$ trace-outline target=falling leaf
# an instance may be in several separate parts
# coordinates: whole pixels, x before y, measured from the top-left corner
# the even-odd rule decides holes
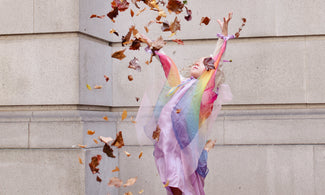
[[[166,43],[163,39],[161,35],[157,40],[152,42],[152,45],[151,45],[154,51],[158,51],[159,50],[165,45],[166,45]]]
[[[125,110],[123,110],[123,112],[121,116],[121,119],[122,121],[127,118],[127,111]]]
[[[87,133],[89,135],[93,135],[95,132],[96,131],[88,130]]]
[[[131,50],[139,50],[139,49],[141,45],[141,43],[139,39],[134,39],[136,40],[132,41],[132,43],[130,47],[128,48]]]
[[[115,158],[115,155],[113,153],[113,149],[107,144],[105,144],[103,148],[103,151],[108,157]]]
[[[90,85],[86,84],[88,85],[86,85],[89,91],[90,90],[92,89]]]
[[[150,64],[149,61],[144,62],[148,65]]]
[[[175,40],[171,40],[173,41],[180,45],[184,45],[184,42],[182,40],[178,39],[173,39]]]
[[[102,19],[106,16],[104,15],[99,16],[94,14],[89,17],[91,18],[98,18]]]
[[[202,17],[200,24],[201,26],[202,23],[206,25],[208,25],[210,21],[210,18],[208,17]]]
[[[181,111],[181,109],[177,109],[176,112],[178,115]]]
[[[161,9],[161,10],[158,11],[158,18],[157,16],[156,20],[160,20],[162,16],[163,17],[167,17],[167,15],[165,11]]]
[[[82,164],[83,164],[83,162],[81,158],[79,156],[79,163]]]
[[[205,59],[204,57],[203,63],[204,65],[206,70],[208,71],[212,69],[215,69],[214,62],[216,61],[211,57],[206,57]]]
[[[139,61],[135,56],[134,59],[129,62],[129,64],[128,68],[136,70],[139,72],[141,72],[141,67],[139,63]]]
[[[130,13],[131,17],[134,17],[134,12],[131,8],[130,10]]]
[[[98,156],[93,156],[91,159],[91,163],[90,161],[89,166],[93,174],[98,173],[99,169],[97,167],[99,164],[102,158],[102,156],[100,155],[96,155]]]
[[[131,0],[132,4],[133,2],[137,8],[139,9],[141,8],[137,5],[137,1],[139,0]]]
[[[102,180],[98,175],[96,178],[97,183],[98,182],[102,182]]]
[[[87,146],[88,145],[83,145],[79,144],[77,145],[81,148],[86,148]]]
[[[127,180],[127,181],[123,186],[125,187],[134,185],[135,181],[136,183],[137,177],[133,177],[135,178],[131,178]]]
[[[131,81],[133,80],[133,76],[132,75],[128,75],[128,80]]]
[[[185,20],[190,21],[192,18],[192,11],[185,6],[187,15],[188,16],[184,16]]]
[[[137,193],[142,194],[144,191],[144,189],[142,189]]]
[[[177,0],[169,0],[167,5],[166,7],[170,13],[173,12],[175,12],[177,14],[181,13],[184,6],[185,5],[181,2]]]
[[[139,155],[139,160],[142,156],[143,154],[143,151],[141,151]]]
[[[124,193],[124,195],[133,195],[133,193],[131,192],[128,192]]]
[[[120,50],[113,53],[111,57],[114,58],[121,60],[126,57],[124,54],[124,53],[126,49],[122,49],[124,50]]]
[[[98,16],[95,14],[94,14],[90,16],[90,18],[94,18]]]
[[[130,119],[132,123],[136,124],[134,123],[136,123],[135,119],[134,121],[132,116],[131,119]]]
[[[94,88],[97,89],[101,89],[103,87],[100,85],[95,85]]]
[[[158,124],[156,128],[156,129],[153,133],[152,138],[158,142],[159,140],[160,132],[161,130]]]
[[[116,136],[116,138],[112,144],[110,145],[117,147],[118,148],[122,148],[120,147],[124,146],[124,141],[123,140],[122,133],[123,132],[119,131]]]
[[[141,99],[139,97],[135,97],[135,98],[137,102]]]
[[[168,22],[169,21],[166,21],[162,23],[161,29],[163,32],[170,31],[170,26]]]
[[[174,22],[170,24],[170,30],[172,33],[176,33],[177,30],[181,30],[180,26],[180,22],[177,17],[175,17]]]
[[[169,185],[169,181],[168,179],[164,185],[164,187],[167,187]]]
[[[111,3],[112,8],[116,8],[117,7],[119,11],[123,12],[124,11],[128,9],[129,5],[130,4],[126,1],[128,0],[113,0]]]
[[[112,177],[109,181],[108,186],[111,186],[109,187],[114,186],[118,188],[124,183],[120,180],[120,179],[116,177]]]
[[[110,32],[111,35],[113,33],[117,36],[119,36],[118,31],[117,33],[115,29],[111,29]]]
[[[140,15],[138,14],[140,14],[146,10],[146,6],[144,9],[137,11],[139,12],[135,15],[138,16]]]
[[[126,157],[130,157],[132,155],[126,151],[123,152],[128,156]]]
[[[147,34],[149,31],[149,30],[147,26],[144,26],[144,28]]]
[[[111,171],[114,172],[120,171],[120,170],[118,166],[115,166],[117,167],[113,170]]]
[[[97,138],[102,142],[106,144],[107,144],[110,142],[114,140],[110,137],[106,137],[100,136]]]
[[[97,144],[100,143],[95,139],[92,140]]]
[[[104,116],[103,119],[107,121],[108,121],[108,117],[106,116]]]
[[[208,140],[205,145],[204,149],[207,151],[208,151],[213,148],[214,148],[216,141],[217,140]]]
[[[107,83],[109,81],[109,77],[105,75],[104,76],[104,77]]]
[[[124,46],[130,43],[132,41],[130,41],[132,33],[134,35],[138,33],[138,31],[136,30],[134,25],[130,27],[128,33],[124,36],[122,36],[122,46]]]
[[[108,13],[107,16],[114,22],[115,22],[114,18],[116,18],[118,14],[118,8],[116,7],[114,8],[113,9],[113,10]]]

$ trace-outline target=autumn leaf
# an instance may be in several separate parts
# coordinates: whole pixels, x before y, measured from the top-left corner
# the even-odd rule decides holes
[[[94,88],[97,89],[101,89],[103,87],[100,85],[95,85]]]
[[[89,91],[90,90],[92,89],[90,85],[86,84],[88,85],[86,85]]]
[[[124,152],[127,156],[128,157],[132,156],[131,155],[129,152],[125,151]]]
[[[142,194],[144,191],[144,189],[142,189],[137,193]]]
[[[208,17],[202,17],[201,19],[200,26],[203,22],[203,24],[208,25],[210,21],[210,18]]]
[[[125,187],[134,185],[135,181],[136,183],[137,177],[133,177],[135,178],[131,178],[127,180],[127,181],[123,186]]]
[[[159,140],[160,132],[161,130],[158,124],[156,128],[156,129],[153,133],[152,138],[158,142]]]
[[[118,14],[118,8],[116,7],[114,8],[113,9],[113,10],[108,13],[107,16],[114,22],[115,22],[114,18],[116,18]]]
[[[91,159],[91,163],[90,161],[89,166],[93,174],[98,173],[99,169],[97,167],[99,164],[102,158],[102,156],[100,155],[96,155],[98,156],[93,156]]]
[[[79,156],[79,163],[82,164],[83,164],[83,162],[81,158]]]
[[[161,47],[162,49],[165,44],[166,46],[166,43],[163,39],[161,35],[157,40],[152,42],[152,45],[151,45],[154,51],[157,51],[161,49]]]
[[[89,135],[93,135],[95,132],[96,131],[88,130],[87,133]]]
[[[175,42],[180,45],[184,45],[184,42],[182,40],[178,39],[175,39],[171,41]]]
[[[130,43],[132,41],[130,41],[132,33],[135,33],[136,35],[136,31],[138,30],[136,30],[134,25],[130,27],[128,33],[124,36],[122,36],[122,46],[124,46]]]
[[[139,97],[135,97],[135,98],[137,102],[141,99]]]
[[[185,20],[190,21],[192,18],[192,11],[185,6],[187,15],[188,16],[184,16]]]
[[[117,33],[115,29],[111,29],[110,32],[111,35],[113,33],[117,36],[119,36],[118,31]]]
[[[114,172],[120,171],[120,170],[118,166],[115,166],[117,167],[113,170],[111,171]]]
[[[121,119],[122,121],[127,118],[127,111],[125,110],[123,110],[123,112],[121,116]]]
[[[135,39],[134,41],[133,39],[131,46],[128,48],[131,50],[139,50],[139,49],[141,45],[141,43],[139,39]]]
[[[98,182],[102,182],[102,180],[98,175],[96,178],[97,183]]]
[[[105,75],[104,76],[104,77],[107,83],[109,81],[109,77]]]
[[[111,177],[113,178],[110,178],[108,185],[108,186],[112,187],[110,186],[114,186],[118,188],[124,183],[120,180],[120,179],[116,177]]]
[[[119,11],[123,12],[124,11],[128,9],[129,5],[130,4],[126,1],[128,0],[113,0],[111,3],[112,8],[116,8],[117,7]]]
[[[169,181],[168,179],[164,185],[164,187],[167,187],[169,185]]]
[[[128,192],[124,193],[124,195],[133,195],[133,193],[131,192]]]
[[[147,60],[145,63],[148,65],[151,63]]]
[[[133,118],[132,116],[131,119],[130,119],[132,123],[134,123],[135,125],[136,122]]]
[[[124,50],[120,50],[113,53],[111,57],[114,58],[121,60],[125,58],[126,56],[125,57],[124,53],[126,49],[122,49]]]
[[[128,68],[136,70],[139,72],[141,72],[141,67],[139,63],[139,61],[135,56],[134,59],[129,62],[129,64]]]
[[[147,26],[144,26],[144,28],[147,34],[149,31],[149,30]]]
[[[214,148],[216,141],[217,140],[208,140],[205,145],[204,149],[207,151],[212,150],[210,149]]]
[[[181,13],[184,6],[185,5],[181,2],[177,0],[169,0],[167,5],[166,7],[170,13],[173,12],[175,12],[177,14]]]
[[[95,139],[92,140],[97,144],[100,143]]]
[[[94,18],[98,16],[95,14],[94,14],[90,16],[90,18]]]
[[[135,15],[138,16],[143,12],[146,10],[146,6],[144,9],[137,11],[139,12]]]
[[[89,17],[91,18],[98,18],[102,19],[106,16],[104,15],[99,16],[94,14]]]
[[[106,116],[104,116],[103,119],[107,121],[108,121],[108,117]]]
[[[166,21],[162,23],[161,29],[163,32],[170,31],[170,26],[168,22],[169,21]]]
[[[170,24],[170,30],[172,33],[176,33],[177,30],[181,30],[180,26],[180,22],[177,17],[175,17],[174,22]]]
[[[115,158],[115,155],[113,153],[113,149],[107,144],[105,144],[103,148],[103,151],[108,157]]]
[[[134,12],[131,8],[130,10],[130,13],[131,17],[134,17]]]
[[[117,147],[118,148],[122,148],[120,147],[124,146],[124,143],[122,135],[122,131],[119,131],[119,133],[117,133],[116,138],[114,141],[111,145]]]
[[[87,146],[88,145],[83,145],[79,144],[77,145],[81,148],[86,148]]]
[[[181,111],[181,109],[177,109],[176,112],[178,115]]]
[[[133,76],[132,75],[128,75],[128,80],[131,81],[133,80]]]
[[[215,69],[214,62],[216,61],[211,57],[206,57],[205,59],[204,57],[203,63],[205,67],[206,70],[208,71],[214,69]]]
[[[143,154],[143,151],[141,151],[139,155],[139,160],[142,156]]]
[[[114,140],[110,137],[106,137],[100,136],[97,138],[102,142],[106,144],[107,144],[110,142]]]

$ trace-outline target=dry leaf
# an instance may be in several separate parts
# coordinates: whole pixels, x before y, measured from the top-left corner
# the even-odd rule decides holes
[[[118,14],[118,8],[116,7],[114,8],[113,9],[113,10],[108,13],[107,16],[114,22],[115,22],[114,18],[116,18]]]
[[[205,67],[206,70],[208,71],[214,69],[215,69],[214,62],[215,64],[215,60],[211,57],[206,57],[205,59],[204,57],[203,63]]]
[[[94,14],[90,16],[90,18],[94,18],[98,16],[95,14]]]
[[[185,6],[187,15],[188,16],[184,16],[185,20],[190,21],[192,18],[192,11]]]
[[[136,123],[135,119],[134,121],[132,116],[131,119],[130,119],[132,123],[136,124],[134,123]]]
[[[180,26],[180,22],[177,17],[175,17],[174,22],[170,24],[170,30],[172,33],[176,33],[177,30],[181,30]]]
[[[129,5],[130,4],[126,1],[128,0],[113,0],[111,3],[112,8],[118,8],[118,10],[122,12],[128,9]]]
[[[163,32],[170,31],[170,26],[168,22],[169,21],[166,21],[162,23],[161,29]]]
[[[89,17],[91,18],[98,18],[102,19],[106,16],[104,15],[99,16],[94,14]]]
[[[124,141],[123,140],[122,133],[120,130],[118,134],[117,132],[116,138],[112,144],[110,145],[117,147],[118,148],[122,148],[120,147],[124,146]]]
[[[91,163],[90,161],[89,166],[93,174],[98,173],[99,169],[97,167],[99,164],[102,158],[102,156],[100,155],[96,155],[98,156],[93,156],[91,159]]]
[[[136,38],[137,39],[133,40],[131,46],[128,48],[131,50],[139,50],[139,49],[141,45],[141,44],[140,40]]]
[[[121,119],[122,121],[127,118],[127,111],[125,110],[123,110],[123,112],[121,116]]]
[[[104,116],[103,119],[107,121],[108,121],[108,117],[106,116]]]
[[[166,46],[166,43],[163,39],[161,35],[157,40],[152,42],[152,45],[151,45],[154,51],[157,51],[161,49],[161,47],[162,49],[165,44]]]
[[[210,18],[208,17],[202,17],[200,24],[201,26],[202,23],[206,25],[208,25],[210,21]]]
[[[81,158],[79,156],[79,163],[82,164],[83,164],[83,162]]]
[[[208,151],[213,148],[214,148],[216,141],[217,140],[208,140],[205,145],[204,149],[207,151]]]
[[[139,155],[139,160],[142,156],[143,154],[143,151],[141,151]]]
[[[132,155],[126,151],[123,152],[128,156],[126,157],[130,157]]]
[[[135,98],[137,102],[141,99],[139,97],[135,97]]]
[[[120,179],[116,177],[112,177],[109,181],[108,186],[114,186],[118,188],[124,183],[120,180]]]
[[[103,151],[108,157],[115,158],[115,155],[113,153],[113,149],[107,144],[105,144],[103,148]]]
[[[124,193],[124,195],[133,195],[133,193],[131,192],[128,192]]]
[[[125,58],[126,56],[125,57],[124,53],[126,49],[122,49],[124,50],[120,50],[115,52],[110,56],[113,58],[115,58],[121,60]]]
[[[184,45],[184,42],[182,40],[178,39],[173,39],[175,40],[171,40],[173,41],[180,45]]]
[[[147,34],[149,31],[149,30],[147,26],[144,26],[144,28]]]
[[[158,11],[158,18],[157,16],[156,20],[160,20],[162,16],[163,17],[167,17],[167,15],[164,10],[163,11],[162,9]]]
[[[148,61],[144,62],[148,65],[151,63]]]
[[[139,72],[141,72],[141,67],[139,63],[139,61],[135,56],[134,59],[129,62],[129,64],[128,68],[136,70]]]
[[[134,17],[134,12],[131,8],[130,11],[131,17]]]
[[[181,112],[181,109],[177,109],[176,112],[177,114]]]
[[[98,175],[96,178],[97,183],[98,182],[102,182],[102,180]]]
[[[102,142],[106,144],[107,144],[110,142],[114,140],[110,137],[106,137],[100,136],[97,138]]]
[[[137,193],[142,194],[144,191],[144,189],[142,189]]]
[[[86,148],[87,146],[88,145],[83,145],[79,144],[77,145],[81,148]]]
[[[110,30],[110,34],[114,33],[116,36],[119,36],[118,32],[116,30],[112,29]]]
[[[100,143],[95,139],[92,140],[97,144]]]
[[[114,172],[120,171],[120,170],[117,165],[116,168],[113,170],[111,171]]]
[[[131,178],[127,180],[127,181],[123,186],[125,187],[134,185],[135,181],[136,183],[137,177],[133,177],[135,178]]]
[[[164,187],[167,187],[169,185],[169,181],[168,179],[164,185]]]
[[[90,90],[92,89],[90,85],[86,84],[88,85],[86,85],[89,91]]]
[[[133,80],[133,76],[132,75],[128,75],[128,80],[131,81]]]
[[[101,89],[103,87],[100,85],[95,85],[94,88],[97,89]]]
[[[159,140],[160,132],[161,130],[158,124],[156,128],[156,129],[153,133],[152,138],[158,142]]]
[[[175,12],[177,14],[181,13],[184,6],[185,5],[181,2],[177,0],[169,0],[167,5],[166,7],[170,13],[173,12]]]
[[[137,11],[139,12],[135,15],[138,16],[140,15],[138,14],[140,14],[146,10],[146,6],[144,9]]]
[[[109,77],[105,75],[104,76],[104,77],[107,83],[109,81]]]
[[[93,135],[95,132],[96,131],[88,130],[87,133],[89,135]]]

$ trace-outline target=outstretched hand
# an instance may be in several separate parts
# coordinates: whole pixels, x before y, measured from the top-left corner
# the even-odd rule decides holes
[[[231,11],[228,15],[228,16],[227,20],[224,16],[223,21],[222,23],[222,21],[218,19],[217,22],[218,22],[220,27],[222,31],[222,33],[224,36],[228,36],[228,24],[229,22],[232,18],[233,13]]]

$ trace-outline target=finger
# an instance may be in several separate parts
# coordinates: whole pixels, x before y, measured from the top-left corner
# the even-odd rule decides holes
[[[225,16],[224,18],[223,16],[224,24],[226,21]]]

